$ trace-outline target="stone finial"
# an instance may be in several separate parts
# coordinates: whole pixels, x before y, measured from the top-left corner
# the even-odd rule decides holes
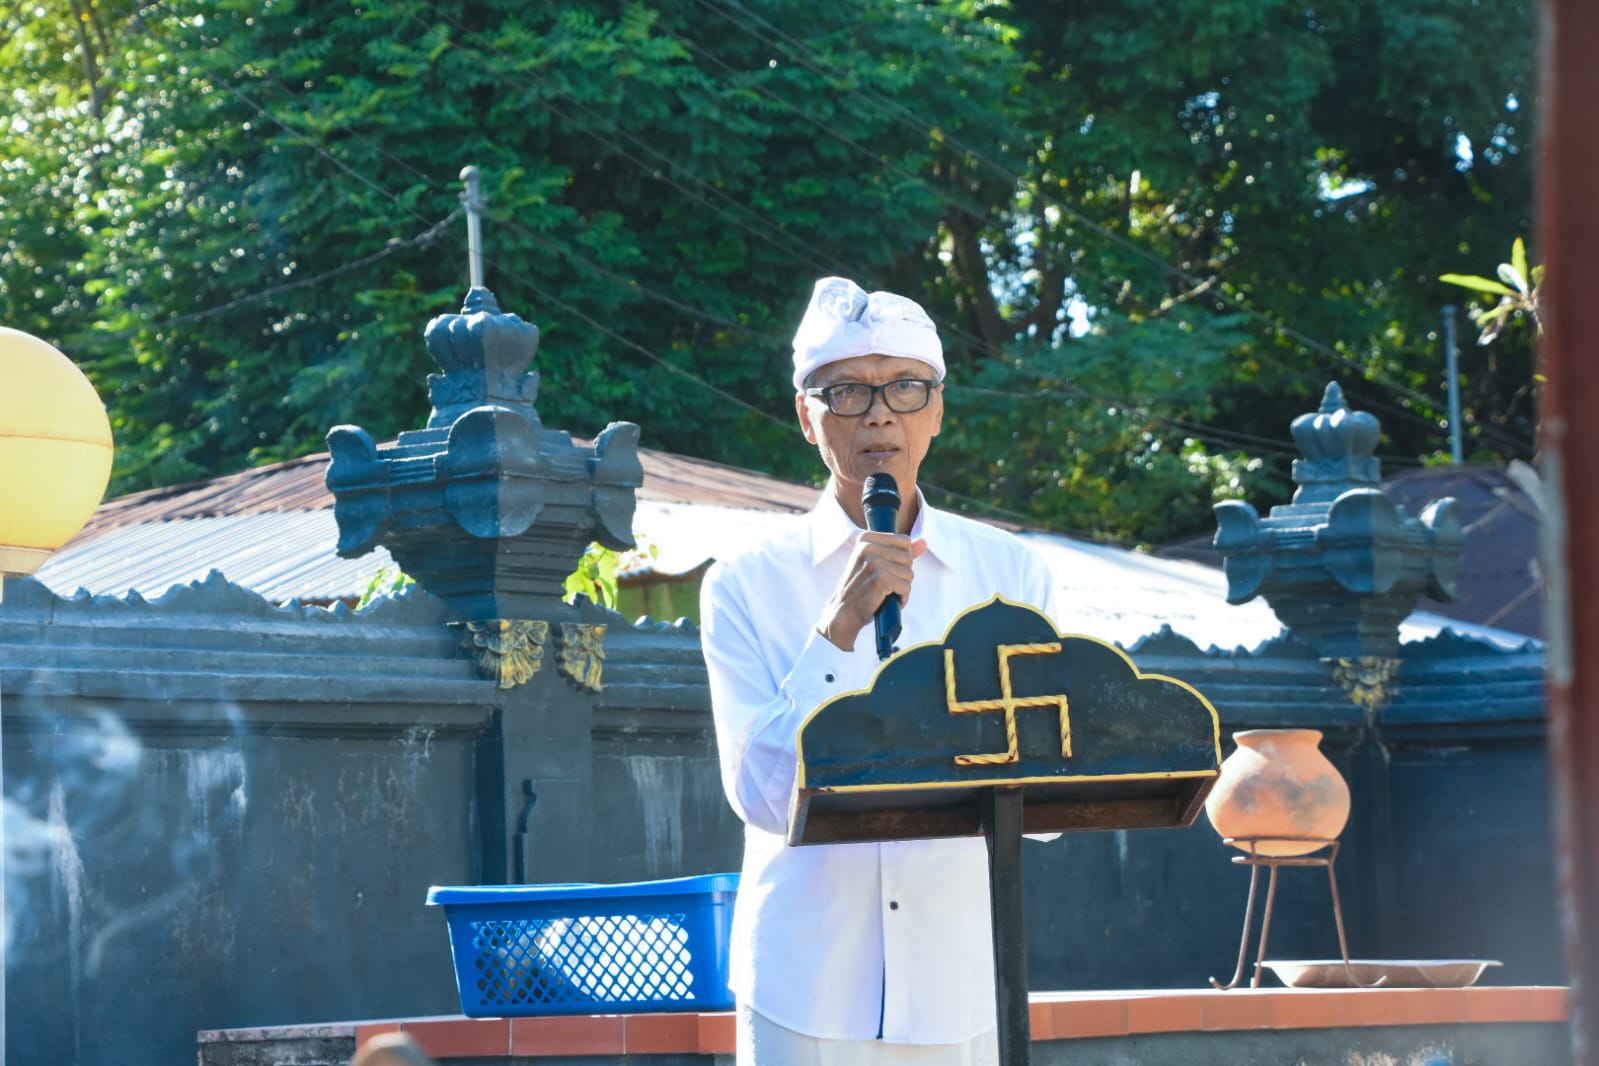
[[[430,354],[445,373],[428,376],[429,395],[433,405],[428,424],[429,428],[447,427],[469,410],[486,403],[509,409],[536,427],[539,423],[535,405],[540,381],[538,373],[529,369],[538,351],[539,329],[514,314],[503,314],[492,291],[479,287],[469,290],[460,313],[437,316],[426,327],[423,338]]]
[[[1305,458],[1293,461],[1292,478],[1299,486],[1293,498],[1295,504],[1330,502],[1349,489],[1359,487],[1378,487],[1380,483],[1380,462],[1373,455],[1380,438],[1380,424],[1370,413],[1350,411],[1338,382],[1327,384],[1319,411],[1295,417],[1290,427],[1294,440]]]
[[[1292,475],[1298,487],[1290,504],[1274,507],[1264,520],[1250,504],[1232,500],[1215,506],[1218,528],[1213,544],[1223,554],[1231,604],[1263,596],[1286,627],[1328,659],[1394,658],[1398,653],[1398,627],[1422,595],[1449,601],[1457,595],[1462,536],[1457,502],[1448,498],[1434,502],[1413,518],[1380,491],[1380,463],[1373,455],[1381,434],[1377,419],[1368,413],[1351,411],[1337,382],[1328,385],[1319,411],[1295,418],[1291,430],[1304,458],[1294,461]]]
[[[332,457],[327,476],[340,532],[338,554],[354,558],[380,544],[428,591],[445,600],[460,619],[472,621],[546,619],[571,612],[563,602],[564,583],[591,540],[618,550],[631,548],[635,492],[644,477],[638,454],[639,427],[628,422],[611,423],[591,445],[575,444],[568,433],[544,429],[535,406],[540,376],[530,368],[538,346],[538,328],[514,315],[502,313],[491,291],[479,285],[470,290],[460,313],[438,316],[425,328],[426,345],[444,372],[428,378],[433,410],[426,429],[402,432],[394,445],[381,449],[364,428],[336,426],[327,437]]]

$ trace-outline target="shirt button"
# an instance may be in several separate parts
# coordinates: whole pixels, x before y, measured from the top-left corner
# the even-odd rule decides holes
[[[891,910],[896,910],[900,907],[897,901],[890,901],[889,906]]]
[[[835,681],[835,675],[831,673],[827,673],[825,676],[825,682],[831,683]]]

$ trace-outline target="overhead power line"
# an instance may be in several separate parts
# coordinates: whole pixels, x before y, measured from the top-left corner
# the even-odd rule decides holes
[[[318,285],[339,276],[357,271],[401,251],[428,246],[436,242],[462,212],[458,208],[416,236],[409,239],[390,238],[380,250],[322,272],[267,287],[215,306],[174,316],[144,326],[94,334],[97,339],[121,339],[143,332],[162,332],[195,322],[229,314],[241,308],[268,301],[287,292]]]
[[[662,152],[617,126],[606,116],[569,97],[556,102],[540,94],[538,105],[566,121],[571,127],[613,151],[647,175],[663,181],[740,229],[784,254],[796,257],[820,272],[859,277],[858,267],[841,262],[790,231],[779,221],[744,205],[710,182],[692,173],[677,159]],[[456,42],[500,64],[495,74],[537,95],[542,88],[521,74],[505,55],[463,23],[445,11],[432,12],[461,31],[465,39]],[[964,340],[975,352],[993,358],[1005,358],[1007,353],[946,318],[933,313],[934,321],[945,334]],[[896,166],[897,174],[923,186],[938,200],[971,210],[919,176]],[[594,124],[610,127],[612,132],[660,162],[658,166],[645,162],[598,131]],[[859,153],[865,154],[873,167],[885,163],[865,145],[828,130]],[[815,119],[759,86],[756,90],[815,125]],[[675,38],[688,49],[701,53],[730,72],[741,73],[688,41]],[[562,106],[576,108],[590,119],[593,124],[576,121]],[[683,186],[678,176],[704,190],[704,197]],[[860,278],[871,286],[871,278]],[[432,28],[417,18],[419,25]]]
[[[742,323],[686,303],[668,294],[641,284],[636,280],[584,256],[569,245],[541,234],[523,225],[510,215],[491,213],[487,216],[519,235],[588,271],[607,278],[626,290],[671,307],[683,313],[745,334],[776,339],[772,334],[762,334]],[[388,160],[408,171],[434,191],[453,195],[455,190],[443,185],[432,175],[345,124],[335,123],[335,128],[352,139],[368,146]],[[272,86],[296,103],[303,104],[303,96],[279,80],[257,73],[255,80]],[[241,98],[282,128],[288,129],[307,143],[312,143],[279,116],[263,109],[254,101],[240,94]],[[249,64],[217,39],[200,37],[206,47],[225,53],[241,67]],[[328,156],[348,172],[349,168],[336,158]]]
[[[659,161],[661,167],[652,167],[597,131],[596,124],[611,124],[606,116],[576,100],[564,99],[559,105],[548,99],[540,99],[540,105],[599,143],[616,152],[646,174],[657,177],[681,169],[678,161],[623,130],[613,131]],[[1230,440],[1229,447],[1237,447],[1241,435],[1235,431],[1193,420],[1181,420],[1152,415],[1150,419],[1187,434],[1222,442]],[[1075,385],[1079,396],[1091,398],[1099,402],[1128,409],[1140,409],[1171,398],[1153,397],[1133,400],[1096,395]],[[748,224],[675,182],[670,183],[692,199],[743,228],[748,228]],[[994,355],[1002,355],[979,338],[963,333],[958,326],[940,318],[937,323],[947,331],[960,335]],[[536,93],[538,87],[507,66],[496,72]],[[1254,437],[1253,441],[1266,450],[1288,455],[1298,454],[1283,447],[1283,442]],[[689,173],[688,180],[694,181],[735,207],[743,208],[723,191]],[[505,57],[496,51],[468,41],[466,45],[487,58],[505,61]],[[579,122],[562,109],[562,105],[573,107],[585,115],[591,122]],[[470,35],[471,30],[445,12],[438,12],[441,17]],[[705,53],[691,42],[684,42],[691,48],[727,69],[732,70],[715,57]],[[774,221],[762,219],[767,224],[756,235],[763,236],[765,230],[775,229],[786,234]],[[849,268],[835,261],[830,268],[840,273],[850,273]],[[769,334],[760,334],[785,346],[788,339]],[[1390,461],[1397,464],[1420,462],[1393,456]],[[866,147],[844,138],[860,152],[871,152]],[[897,172],[911,180],[921,180],[900,168]]]
[[[755,407],[643,347],[587,317],[582,316],[587,324],[613,339],[629,346],[678,374],[686,376],[741,406],[786,427],[792,425],[785,419],[777,419],[768,412]],[[490,215],[513,230],[524,234],[538,243],[624,284],[631,284],[624,277],[573,253],[566,245],[534,233],[508,216]],[[1186,433],[1236,445],[1240,435],[1235,431],[1191,420],[1181,420],[1150,414],[1151,420]],[[547,98],[543,105],[574,127],[582,130],[602,144],[621,155],[646,174],[661,176],[660,172],[596,131],[593,126],[578,122]],[[368,145],[436,189],[442,188],[431,176],[348,126],[339,126],[342,132]],[[1167,398],[1149,397],[1135,400],[1097,395],[1079,386],[1073,386],[1077,394],[1106,405],[1130,409],[1144,409]],[[739,324],[709,313],[664,294],[642,289],[647,293],[681,312],[727,325],[743,328],[745,332],[756,333]],[[617,129],[617,133],[642,150],[654,156],[665,166],[676,168],[675,160],[625,131]],[[748,224],[730,215],[709,201],[674,183],[675,187],[699,203],[744,226]],[[689,173],[688,177],[736,208],[747,209],[710,183]],[[579,110],[596,123],[606,123],[606,117],[578,101],[568,99],[561,102]],[[1293,454],[1283,449],[1281,442],[1252,437],[1256,446],[1283,454]],[[533,286],[539,294],[575,314],[582,315],[573,305],[557,298],[541,287]],[[300,100],[300,95],[275,79],[265,78],[291,98]],[[537,87],[508,68],[501,72],[510,75],[531,91],[537,91]],[[769,334],[757,334],[782,345],[787,345],[787,338]],[[463,31],[470,32],[466,27],[445,13],[440,14]],[[497,52],[490,52],[487,56],[504,62],[505,57]],[[834,261],[832,268],[848,273],[848,268]],[[772,228],[770,221],[750,212],[768,225],[756,233]],[[912,180],[920,180],[902,169],[898,173]],[[959,330],[950,323],[940,323],[949,329]],[[982,343],[980,339],[972,337],[973,342]],[[429,28],[426,23],[419,23],[424,29]],[[860,150],[867,150],[851,141]],[[220,42],[208,42],[220,47]]]
[[[744,410],[798,435],[799,429],[790,419],[778,417],[710,382],[701,376],[664,358],[648,348],[613,330],[537,283],[494,259],[489,259],[497,271],[563,310],[590,328],[638,353],[672,373],[682,376]],[[337,167],[340,172],[358,179],[363,186],[379,194],[414,216],[417,212],[396,194],[366,178],[225,78],[207,72],[206,77],[248,104],[251,108]],[[963,495],[929,482],[924,485],[933,491],[1001,516],[1026,524],[1034,524],[1040,521],[1036,517]],[[372,142],[366,142],[422,178],[434,188],[443,188],[423,172]],[[329,276],[355,269],[366,262],[399,249],[391,247],[371,256],[328,272]],[[274,292],[311,283],[314,279],[300,279],[294,283],[240,299],[255,300],[268,298]],[[457,210],[412,242],[436,238],[437,232],[459,215]],[[1095,397],[1101,401],[1131,408],[1144,406],[1140,403]],[[698,308],[668,298],[683,313],[699,312]],[[347,126],[339,126],[341,131],[363,140],[368,140]],[[222,313],[226,307],[194,313],[205,316]],[[1207,428],[1219,433],[1229,432],[1218,427],[1204,427],[1200,424],[1187,423],[1196,428]],[[1104,541],[1104,535],[1069,530]],[[292,91],[272,79],[266,79],[292,95]],[[1180,428],[1178,420],[1158,419]]]
[[[663,153],[623,130],[615,128],[607,117],[575,100],[563,99],[559,105],[547,98],[539,98],[540,105],[586,135],[610,149],[645,173],[665,181],[694,200],[728,219],[741,229],[777,246],[769,236],[772,231],[792,237],[780,223],[751,211],[759,221],[758,228],[683,187],[672,175],[681,175],[739,210],[749,210],[713,185],[687,171],[678,160]],[[926,179],[882,158],[869,147],[840,133],[764,87],[756,85],[755,90],[848,146],[874,166],[885,166],[901,177],[921,184],[948,205],[970,212],[976,210],[929,183]],[[466,40],[457,42],[501,64],[498,74],[534,93],[540,92],[539,87],[519,73],[495,47],[447,12],[435,11],[438,16],[462,32]],[[1068,205],[1059,205],[1095,231],[1122,244],[1145,259],[1198,284],[1203,284],[1197,276],[1165,262],[1153,253],[1106,229]],[[963,340],[975,350],[991,357],[1004,358],[1007,354],[957,324],[935,314],[934,319],[943,331]],[[660,166],[652,166],[600,133],[593,124],[611,125],[615,133],[659,161]],[[1430,429],[1437,429],[1435,423],[1416,412],[1372,396],[1373,405]],[[1333,349],[1307,337],[1309,344],[1339,359],[1357,371],[1373,386],[1388,387],[1359,364]],[[692,41],[676,38],[687,48],[732,74],[750,73],[740,71]],[[1319,388],[1324,382],[1321,377],[1306,369],[1286,364],[1267,351],[1266,356],[1303,380]],[[1281,332],[1285,327],[1246,305],[1238,305],[1241,311]],[[812,266],[844,274],[852,273],[851,268],[836,261],[822,265],[811,259]],[[590,123],[579,122],[562,109],[562,105],[576,108],[590,119]],[[1012,182],[1021,181],[1019,176],[1005,169],[1004,173]],[[911,113],[889,101],[889,105],[907,116]],[[931,128],[920,124],[916,128],[925,134]],[[842,89],[846,93],[859,93],[864,90]],[[713,0],[698,0],[702,5],[709,6]],[[804,252],[816,252],[805,245]]]
[[[1367,368],[1337,350],[1254,309],[1235,294],[1218,291],[1218,295],[1248,316],[1270,327],[1275,331],[1312,349],[1327,354],[1359,373],[1370,385],[1402,391],[1416,401],[1431,406],[1434,401],[1403,386],[1386,382],[1372,374]],[[705,8],[716,13],[756,39],[768,44],[780,43],[729,13],[722,5],[735,9],[748,18],[765,26],[795,50],[802,52],[801,63],[831,79],[840,77],[839,73],[815,62],[817,53],[803,42],[732,0],[696,0]],[[1043,198],[1094,232],[1167,271],[1196,284],[1203,284],[1197,275],[1167,262],[1154,253],[1107,229],[1075,208],[1039,190]],[[680,310],[731,328],[757,333],[744,325],[699,309],[688,311],[688,306],[667,295],[649,289],[574,252],[564,245],[546,245],[554,248],[585,268],[602,273],[644,296],[674,305]],[[838,87],[842,92],[862,98],[923,134],[930,134],[933,128],[913,112],[872,90]],[[727,213],[666,178],[660,168],[651,168],[604,138],[585,124],[575,122],[547,99],[542,103],[575,127],[607,144],[643,170],[665,180],[726,218]],[[948,142],[966,152],[1014,183],[1023,180],[1017,174],[955,138],[941,132]],[[1373,406],[1432,429],[1437,429],[1435,422],[1409,409],[1375,397],[1367,397]],[[940,326],[990,355],[1003,356],[1000,352],[954,323],[939,319]],[[922,178],[892,164],[887,164],[907,180],[919,181],[951,205],[964,210],[972,209],[928,183]],[[775,226],[778,232],[791,237],[784,228],[763,218],[759,229],[740,219],[734,221],[747,232],[764,237],[768,229]],[[876,164],[885,163],[867,147],[829,129],[830,134],[842,140]],[[814,119],[762,86],[756,86],[757,91],[815,124]],[[1513,448],[1519,448],[1523,444],[1493,427],[1483,426],[1485,434]],[[1307,381],[1320,385],[1320,379],[1306,370],[1283,363],[1268,352],[1274,362]],[[681,43],[733,73],[739,73],[719,58],[706,52],[692,42],[679,39]],[[469,36],[471,29],[442,10],[433,12]],[[511,220],[505,220],[512,229],[535,241],[545,240]],[[689,178],[733,204],[737,203],[712,185],[689,174]],[[685,172],[676,162],[645,145],[647,149],[680,174]],[[491,46],[467,45],[505,62],[505,57]],[[579,108],[595,119],[603,120],[602,116],[577,101],[562,101]],[[335,163],[370,187],[372,183],[334,158]],[[421,174],[415,167],[380,148],[387,157],[399,162],[414,173]],[[840,273],[850,273],[849,269],[834,261],[828,268]],[[275,123],[293,133],[297,132],[275,116],[270,116]],[[637,144],[644,144],[624,131],[616,130],[618,134]],[[535,88],[532,83],[517,76],[525,87]],[[281,82],[273,82],[284,91],[294,96]],[[756,334],[775,341],[780,339],[770,334]],[[424,175],[424,180],[437,189],[437,184]],[[507,65],[504,72],[519,73]],[[240,94],[253,107],[256,103]],[[423,28],[432,28],[417,18]],[[345,125],[344,131],[354,133]],[[759,213],[750,211],[758,219]]]
[[[735,405],[803,439],[802,432],[793,420],[780,418],[659,355],[647,347],[613,330],[531,279],[490,257],[485,260],[503,276],[527,288],[544,300],[562,309],[595,331],[633,350],[668,371],[680,375]],[[226,79],[207,73],[206,78],[219,82],[221,87],[233,92],[266,117],[347,173],[353,173],[349,167],[325,149],[291,127],[279,117],[241,92]],[[995,504],[965,496],[924,479],[920,482],[925,488],[980,508],[991,514],[1036,527],[1041,522],[1038,518]],[[364,178],[362,184],[386,197],[401,208],[414,213],[397,195]],[[1093,539],[1104,540],[1103,536],[1081,533]]]
[[[762,43],[779,48],[815,72],[827,78],[835,89],[866,101],[922,135],[933,136],[936,127],[901,104],[868,88],[838,84],[848,74],[829,67],[815,49],[735,0],[695,0],[700,5]],[[1401,383],[1381,379],[1368,367],[1330,345],[1251,306],[1241,294],[1218,285],[1212,291],[1218,299],[1285,338],[1324,355],[1360,374],[1363,380],[1432,408],[1440,402]],[[1197,274],[1171,262],[1127,237],[1115,232],[1041,187],[1034,190],[1040,199],[1092,232],[1142,260],[1196,287],[1208,282]],[[1021,175],[938,127],[937,136],[1018,187],[1024,180]],[[1436,422],[1389,401],[1373,397],[1374,405],[1437,430]],[[1486,425],[1482,429],[1504,445],[1520,449],[1526,443]],[[1293,374],[1299,369],[1278,363]],[[768,33],[761,32],[757,25],[765,27]]]
[[[1131,400],[1106,395],[1075,384],[1064,390],[1050,389],[1027,393],[954,383],[945,387],[956,391],[1019,403],[1042,400],[1076,401],[1086,400],[1100,406],[1142,411],[1143,418],[1190,436],[1255,454],[1265,453],[1291,459],[1303,458],[1301,453],[1286,440],[1268,438],[1232,429],[1165,414],[1150,409],[1152,405],[1163,402],[1163,398]],[[1424,462],[1418,458],[1392,455],[1377,455],[1385,465],[1424,467]]]

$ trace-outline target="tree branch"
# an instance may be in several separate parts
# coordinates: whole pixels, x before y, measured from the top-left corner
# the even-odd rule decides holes
[[[1035,233],[1036,265],[1039,276],[1037,304],[1029,313],[1023,316],[1018,328],[1022,331],[1033,329],[1037,336],[1046,340],[1053,336],[1066,302],[1065,284],[1069,274],[1070,254],[1066,253],[1057,258],[1049,256],[1048,224],[1040,225]]]
[[[84,0],[89,14],[96,38],[99,42],[101,55],[110,56],[114,51],[112,43],[98,11],[94,4],[94,0]]]
[[[10,40],[24,25],[23,21],[17,17],[21,4],[13,4],[0,11],[0,49],[3,49]]]
[[[93,43],[91,39],[87,16],[78,0],[70,0],[74,24],[79,34],[85,74],[91,95],[91,107],[92,113],[97,121],[103,119],[103,105],[98,64]]]
[[[952,239],[953,265],[971,300],[979,334],[987,351],[978,354],[995,358],[1002,353],[1007,333],[990,285],[987,261],[983,255],[975,218],[957,207],[945,221]]]
[[[1221,281],[1226,269],[1225,265],[1193,287],[1162,299],[1158,306],[1150,313],[1150,317],[1158,317],[1174,307],[1198,298],[1211,290]]]

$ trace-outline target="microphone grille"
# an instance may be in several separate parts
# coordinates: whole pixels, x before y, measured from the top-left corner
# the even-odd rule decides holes
[[[868,507],[877,506],[899,506],[900,497],[895,477],[886,473],[869,474],[863,485],[863,504]]]

